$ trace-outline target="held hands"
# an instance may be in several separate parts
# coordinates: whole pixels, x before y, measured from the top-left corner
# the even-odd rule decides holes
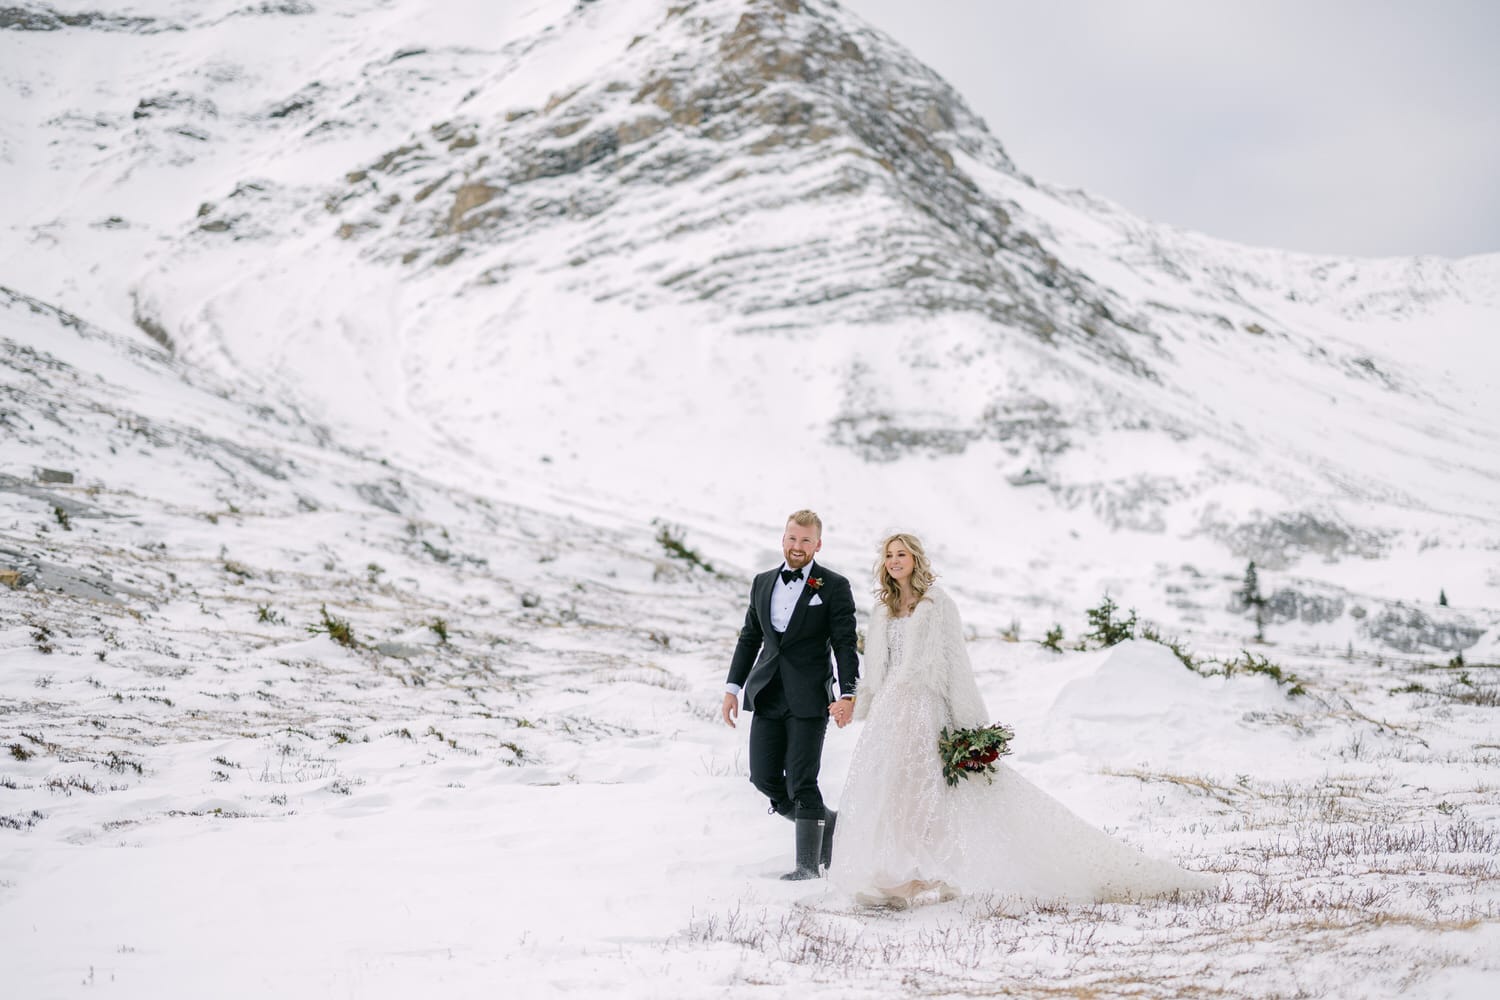
[[[829,714],[840,729],[846,726],[852,721],[854,707],[854,699],[844,698],[829,704]],[[726,692],[722,699],[721,716],[726,725],[735,729],[739,710],[739,701],[737,695]]]
[[[852,698],[846,698],[833,702],[829,707],[829,713],[838,728],[843,728],[852,720],[855,702]]]

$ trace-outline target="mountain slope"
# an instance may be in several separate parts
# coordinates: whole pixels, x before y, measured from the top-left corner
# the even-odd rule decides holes
[[[0,588],[0,935],[29,943],[8,964],[9,982],[41,995],[106,981],[125,994],[309,995],[308,978],[392,998],[440,981],[450,996],[492,996],[496,975],[524,990],[565,991],[587,979],[627,996],[700,996],[706,982],[746,995],[793,988],[811,995],[896,995],[916,975],[932,992],[984,987],[1026,997],[1123,980],[1162,997],[1207,982],[1231,997],[1294,987],[1311,962],[1337,967],[1375,997],[1399,980],[1443,989],[1457,975],[1491,976],[1496,922],[1489,736],[1496,689],[1484,664],[1444,671],[1420,655],[1334,656],[1284,644],[1275,653],[1308,693],[1249,670],[1203,677],[1155,642],[1059,653],[1001,638],[980,595],[964,594],[981,687],[991,709],[1024,734],[1013,765],[1114,835],[1216,875],[1222,888],[1211,897],[1080,907],[1032,906],[980,896],[898,917],[854,911],[822,891],[780,881],[789,832],[747,788],[742,735],[713,716],[747,578],[672,557],[637,512],[556,499],[542,508],[507,503],[358,452],[274,397],[242,398],[235,386],[41,301],[7,290],[0,294],[0,408],[13,468],[50,472],[0,478],[0,563],[24,577]],[[859,728],[831,734],[824,779],[835,796]],[[1233,968],[1203,967],[1204,944],[1237,954]]]
[[[493,997],[496,984],[541,995],[700,996],[958,994],[1314,995],[1345,984],[1362,995],[1487,995],[1496,970],[1495,658],[1500,645],[1493,329],[1500,260],[1351,261],[1244,248],[1165,228],[1025,176],[943,81],[831,3],[613,0],[276,2],[143,0],[121,10],[28,2],[0,12],[0,448],[0,929],[8,986],[45,997],[105,984],[124,995]],[[1117,837],[1219,878],[1212,897],[1057,908],[977,896],[904,914],[874,914],[782,880],[790,837],[745,782],[745,733],[715,715],[750,573],[772,563],[784,513],[811,504],[825,515],[825,562],[863,580],[882,530],[918,530],[962,610],[986,704],[1019,733],[1014,768]],[[1099,649],[1083,613],[1108,594],[1156,637]],[[823,787],[835,802],[860,728],[829,733]],[[1265,644],[1238,590],[1249,558],[1260,564]]]
[[[811,502],[831,512],[849,540],[897,526],[922,526],[959,577],[1076,615],[1079,585],[1038,582],[1026,566],[1073,566],[1086,594],[1109,587],[1148,607],[1162,603],[1160,562],[1236,574],[1248,559],[1393,601],[1429,601],[1444,586],[1475,606],[1496,604],[1497,407],[1485,333],[1497,313],[1500,261],[1359,261],[1250,250],[1153,225],[1079,193],[1054,190],[1023,175],[954,92],[897,46],[830,3],[706,0],[688,5],[548,2],[500,13],[488,5],[447,4],[438,18],[402,5],[156,6],[138,19],[5,34],[16,58],[6,176],[34,194],[11,228],[30,244],[5,260],[27,289],[120,325],[133,321],[191,361],[263,392],[284,386],[345,437],[435,472],[456,462],[493,471],[509,486],[637,507],[735,541],[724,555],[742,560],[755,550],[747,526]],[[60,52],[114,54],[58,75],[44,94],[28,81]],[[25,125],[53,136],[48,147],[22,141]],[[130,76],[108,75],[129,52]],[[37,178],[60,178],[44,199]]]

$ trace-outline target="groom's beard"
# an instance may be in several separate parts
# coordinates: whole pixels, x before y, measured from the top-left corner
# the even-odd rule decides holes
[[[808,565],[812,559],[812,552],[802,552],[800,556],[793,550],[784,550],[784,557],[789,568],[794,569],[801,569]]]

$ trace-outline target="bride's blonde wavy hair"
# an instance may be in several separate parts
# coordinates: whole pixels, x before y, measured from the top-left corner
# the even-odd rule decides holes
[[[899,607],[900,587],[885,569],[885,558],[889,545],[893,542],[899,542],[913,555],[914,567],[911,576],[911,587],[917,603],[921,602],[936,578],[928,558],[919,540],[914,535],[907,533],[894,533],[882,541],[874,568],[874,575],[878,586],[874,593],[891,614],[899,615],[904,611]]]

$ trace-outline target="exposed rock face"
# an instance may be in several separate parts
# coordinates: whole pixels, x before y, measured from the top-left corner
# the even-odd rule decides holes
[[[486,184],[480,183],[463,184],[454,192],[453,203],[449,211],[446,231],[452,233],[461,232],[483,224],[487,218],[498,218],[500,214],[494,213],[471,215],[474,209],[480,208],[490,202],[501,191]]]
[[[93,517],[106,517],[110,515],[91,504],[76,500],[61,494],[35,486],[24,480],[4,474],[0,474],[0,491],[15,493],[43,503],[55,510],[60,510],[70,517],[88,518]]]
[[[1378,533],[1356,527],[1335,516],[1319,515],[1303,511],[1276,515],[1237,526],[1210,528],[1221,537],[1235,556],[1252,561],[1262,568],[1272,570],[1285,569],[1306,555],[1315,555],[1329,561],[1352,556],[1376,558],[1384,552],[1384,540]]]
[[[80,438],[107,444],[113,454],[140,449],[167,449],[188,456],[254,495],[263,494],[266,482],[285,482],[291,464],[285,457],[244,442],[214,435],[188,422],[156,421],[138,412],[119,410],[110,396],[93,397],[94,385],[64,360],[7,337],[0,337],[0,373],[9,376],[8,384],[0,382],[0,434],[18,446],[35,446],[43,442]],[[140,368],[187,376],[172,356],[154,346],[116,337],[71,313],[0,285],[0,319],[29,314],[74,332],[84,342],[96,342]],[[51,489],[0,472],[0,491],[18,494],[76,519],[113,518],[120,514],[78,497],[79,490],[64,490],[59,482]],[[268,405],[263,405],[256,415],[285,427],[287,418]],[[316,436],[327,432],[310,423],[306,429]],[[80,399],[91,400],[87,407],[70,405]]]
[[[355,484],[354,489],[358,496],[373,506],[397,514],[409,514],[414,509],[410,498],[399,480],[392,479],[381,483],[365,483]]]
[[[147,599],[151,593],[115,580],[108,571],[90,567],[79,568],[62,564],[46,558],[38,546],[30,549],[0,545],[0,582],[14,589],[30,588],[39,591],[57,592],[111,604],[123,604],[125,598]]]
[[[1264,609],[1265,622],[1275,624],[1296,620],[1312,624],[1335,621],[1344,614],[1345,602],[1342,597],[1307,593],[1290,588],[1279,588],[1266,598]]]
[[[1296,587],[1280,587],[1266,597],[1262,612],[1265,625],[1282,625],[1293,622],[1315,625],[1337,621],[1347,613],[1364,639],[1403,653],[1459,652],[1473,646],[1484,634],[1487,628],[1465,615],[1438,608],[1423,609],[1400,603],[1386,604],[1378,601],[1373,610],[1362,604],[1357,596],[1335,587],[1299,580]],[[1226,609],[1237,614],[1254,614],[1237,587],[1232,593]]]
[[[513,108],[500,118],[474,117],[465,110],[349,175],[351,188],[328,200],[342,236],[363,240],[368,254],[421,267],[457,261],[482,285],[515,280],[526,272],[531,240],[567,239],[570,267],[612,257],[632,266],[588,277],[587,293],[643,305],[666,301],[710,301],[732,313],[787,327],[966,311],[1001,321],[1049,343],[1066,339],[1140,374],[1153,341],[1122,316],[1120,302],[1047,251],[1042,234],[1017,221],[1015,207],[985,192],[976,175],[1000,175],[1028,185],[982,123],[941,79],[880,35],[855,29],[836,7],[772,0],[705,0],[663,9],[652,31],[537,107]],[[912,433],[855,435],[856,446],[878,456],[904,448]],[[939,450],[961,447],[962,432],[921,439]],[[684,268],[682,247],[690,242],[712,249]],[[517,69],[544,55],[529,48],[516,56]],[[764,228],[768,218],[787,226],[783,234]],[[662,193],[671,189],[671,207],[662,211]]]
[[[0,7],[0,30],[41,31],[57,31],[69,28],[82,28],[109,31],[144,32],[155,30],[171,30],[169,26],[162,26],[149,18],[114,15],[96,11],[64,13],[42,4],[29,4],[25,6],[12,6]]]
[[[895,461],[914,453],[929,454],[960,454],[978,437],[978,432],[967,429],[940,427],[926,428],[900,425],[888,413],[874,413],[859,417],[851,416],[840,417],[833,423],[832,440],[854,450],[868,461],[879,462]]]
[[[1360,630],[1363,635],[1406,653],[1417,653],[1426,650],[1458,652],[1473,646],[1485,633],[1485,629],[1460,616],[1439,620],[1416,608],[1400,605],[1387,608],[1362,623]]]
[[[918,415],[896,413],[878,406],[877,394],[862,382],[868,371],[858,363],[851,366],[844,410],[832,423],[830,439],[861,454],[867,461],[892,462],[911,454],[960,454],[974,443],[988,441],[1001,445],[1011,456],[1026,456],[1040,462],[1067,449],[1070,426],[1065,416],[1043,398],[1022,394],[991,403],[973,424],[958,426],[942,422],[935,414],[924,425]]]

